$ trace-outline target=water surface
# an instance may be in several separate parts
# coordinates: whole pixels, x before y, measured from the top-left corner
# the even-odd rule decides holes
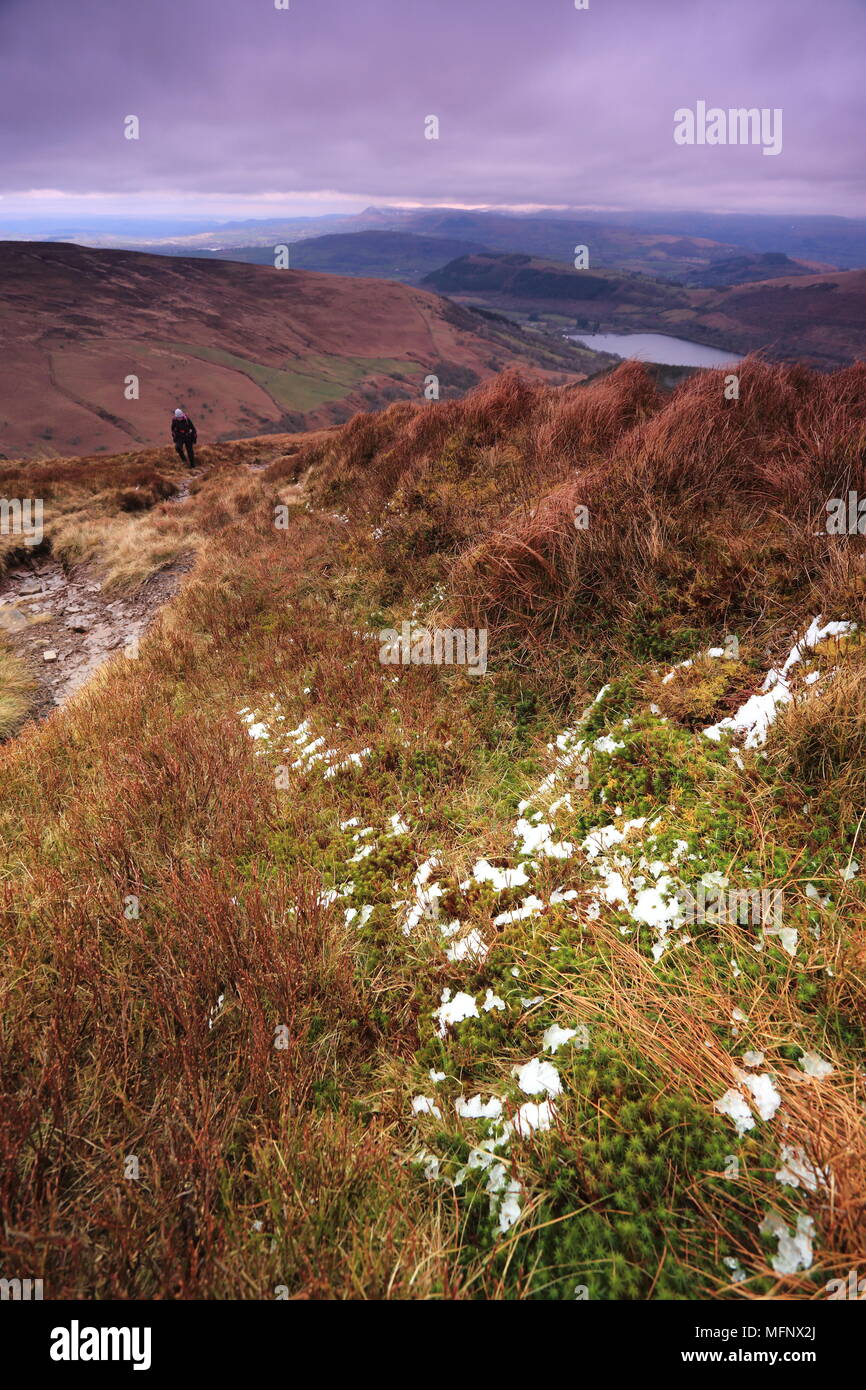
[[[654,333],[599,333],[568,335],[573,341],[592,349],[625,358],[632,358],[658,364],[697,367],[721,367],[736,364],[742,358],[729,352],[667,335]]]

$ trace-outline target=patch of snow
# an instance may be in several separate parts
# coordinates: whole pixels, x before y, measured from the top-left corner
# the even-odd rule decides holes
[[[543,1050],[554,1053],[577,1035],[577,1029],[564,1028],[553,1023],[544,1033],[542,1040]]]
[[[480,1119],[499,1119],[502,1113],[502,1103],[497,1097],[491,1096],[488,1102],[482,1103],[480,1094],[477,1094],[467,1101],[461,1097],[456,1100],[455,1105],[456,1113],[463,1118]]]
[[[452,962],[458,962],[462,960],[469,960],[480,963],[487,955],[489,947],[479,929],[474,927],[467,935],[459,939],[446,952],[447,959]]]
[[[760,1075],[749,1074],[743,1078],[743,1083],[752,1094],[754,1105],[761,1119],[767,1121],[773,1118],[781,1102],[781,1096],[768,1073],[764,1073]]]
[[[743,1065],[750,1067],[757,1067],[763,1065],[765,1059],[763,1051],[745,1051],[742,1056]]]
[[[704,735],[714,741],[720,742],[722,732],[744,735],[744,747],[752,750],[763,745],[781,706],[791,702],[794,697],[787,678],[790,671],[807,653],[828,637],[840,637],[856,630],[856,624],[848,622],[831,622],[822,627],[819,616],[812,621],[803,638],[794,645],[782,668],[769,670],[760,692],[750,697],[734,714],[703,730]]]
[[[485,1012],[490,1012],[494,1010],[504,1011],[506,1006],[503,1000],[498,996],[488,987],[482,1007]]]
[[[449,1026],[453,1026],[471,1017],[480,1017],[474,996],[460,991],[452,999],[450,989],[446,988],[442,992],[440,1008],[434,1012],[434,1017],[439,1019],[439,1036],[444,1037]]]
[[[485,859],[481,859],[474,866],[472,870],[472,877],[479,883],[490,882],[496,892],[525,885],[530,881],[525,866],[521,864],[514,868],[501,869],[492,865]]]
[[[417,1114],[431,1114],[441,1119],[441,1111],[432,1098],[422,1095],[418,1095],[413,1098],[412,1105],[413,1112]]]
[[[521,1211],[519,1197],[522,1189],[518,1180],[512,1179],[509,1183],[499,1208],[498,1223],[500,1232],[504,1233],[512,1227],[519,1218]]]
[[[827,1186],[827,1175],[810,1163],[801,1147],[783,1144],[780,1154],[781,1169],[775,1173],[776,1181],[793,1188],[802,1187],[813,1194],[818,1188]]]
[[[747,1274],[737,1259],[733,1257],[725,1257],[723,1261],[724,1265],[731,1271],[732,1275],[731,1282],[735,1284],[741,1283],[747,1279]]]
[[[518,853],[525,856],[541,853],[549,858],[568,858],[574,854],[574,846],[567,841],[555,842],[552,838],[555,829],[553,825],[544,821],[534,824],[524,818],[520,818],[516,824],[514,834],[519,842]]]
[[[508,925],[526,919],[544,910],[545,904],[541,899],[534,895],[529,895],[523,902],[522,906],[504,912],[494,917],[493,921],[495,926]]]
[[[763,1235],[777,1238],[778,1250],[771,1262],[776,1273],[784,1275],[794,1274],[801,1270],[807,1270],[811,1267],[813,1260],[812,1240],[814,1235],[814,1221],[809,1217],[801,1214],[797,1218],[795,1232],[792,1234],[783,1218],[777,1212],[769,1212],[762,1221],[758,1231]]]
[[[556,1114],[556,1108],[550,1100],[546,1100],[539,1103],[533,1102],[526,1102],[520,1106],[514,1117],[514,1131],[522,1138],[526,1138],[536,1131],[546,1131],[551,1128]]]
[[[754,1127],[755,1122],[750,1107],[742,1093],[737,1088],[730,1088],[720,1099],[715,1102],[714,1107],[720,1114],[725,1115],[732,1120],[739,1135],[743,1135]]]
[[[512,1074],[516,1076],[519,1088],[526,1094],[532,1095],[543,1094],[550,1096],[560,1095],[562,1088],[561,1081],[558,1073],[551,1063],[536,1057],[522,1066],[513,1068]]]
[[[807,1074],[817,1079],[822,1080],[833,1073],[834,1069],[831,1063],[816,1053],[807,1051],[802,1054],[799,1061],[803,1071]]]

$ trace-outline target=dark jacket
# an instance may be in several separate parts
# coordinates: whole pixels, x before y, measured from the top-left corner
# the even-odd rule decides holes
[[[191,419],[187,416],[177,418],[173,416],[171,423],[172,438],[175,443],[195,443],[197,439],[197,432]]]

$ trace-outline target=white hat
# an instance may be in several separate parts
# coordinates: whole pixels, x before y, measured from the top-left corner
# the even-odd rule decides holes
[[[175,418],[184,418],[184,411],[177,407],[174,412]]]

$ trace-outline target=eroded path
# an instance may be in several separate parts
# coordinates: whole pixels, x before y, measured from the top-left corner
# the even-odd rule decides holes
[[[28,665],[35,687],[29,718],[43,718],[71,697],[113,654],[133,649],[162,606],[177,593],[196,558],[192,552],[151,576],[133,594],[105,594],[97,565],[80,565],[68,572],[49,554],[39,552],[19,560],[0,575],[0,636]],[[296,481],[286,485],[277,496],[288,505],[301,505],[304,499],[309,469]],[[169,507],[186,504],[191,495],[191,475],[183,476],[178,491],[162,505]],[[274,460],[274,455],[244,465],[250,473],[262,473]]]
[[[59,561],[37,554],[31,559],[10,567],[0,578],[0,630],[14,651],[24,657],[30,667],[37,687],[30,715],[40,719],[71,697],[110,656],[128,647],[143,634],[162,605],[175,594],[194,561],[192,554],[148,578],[134,594],[112,598],[105,594],[92,566],[80,566],[67,575]]]

